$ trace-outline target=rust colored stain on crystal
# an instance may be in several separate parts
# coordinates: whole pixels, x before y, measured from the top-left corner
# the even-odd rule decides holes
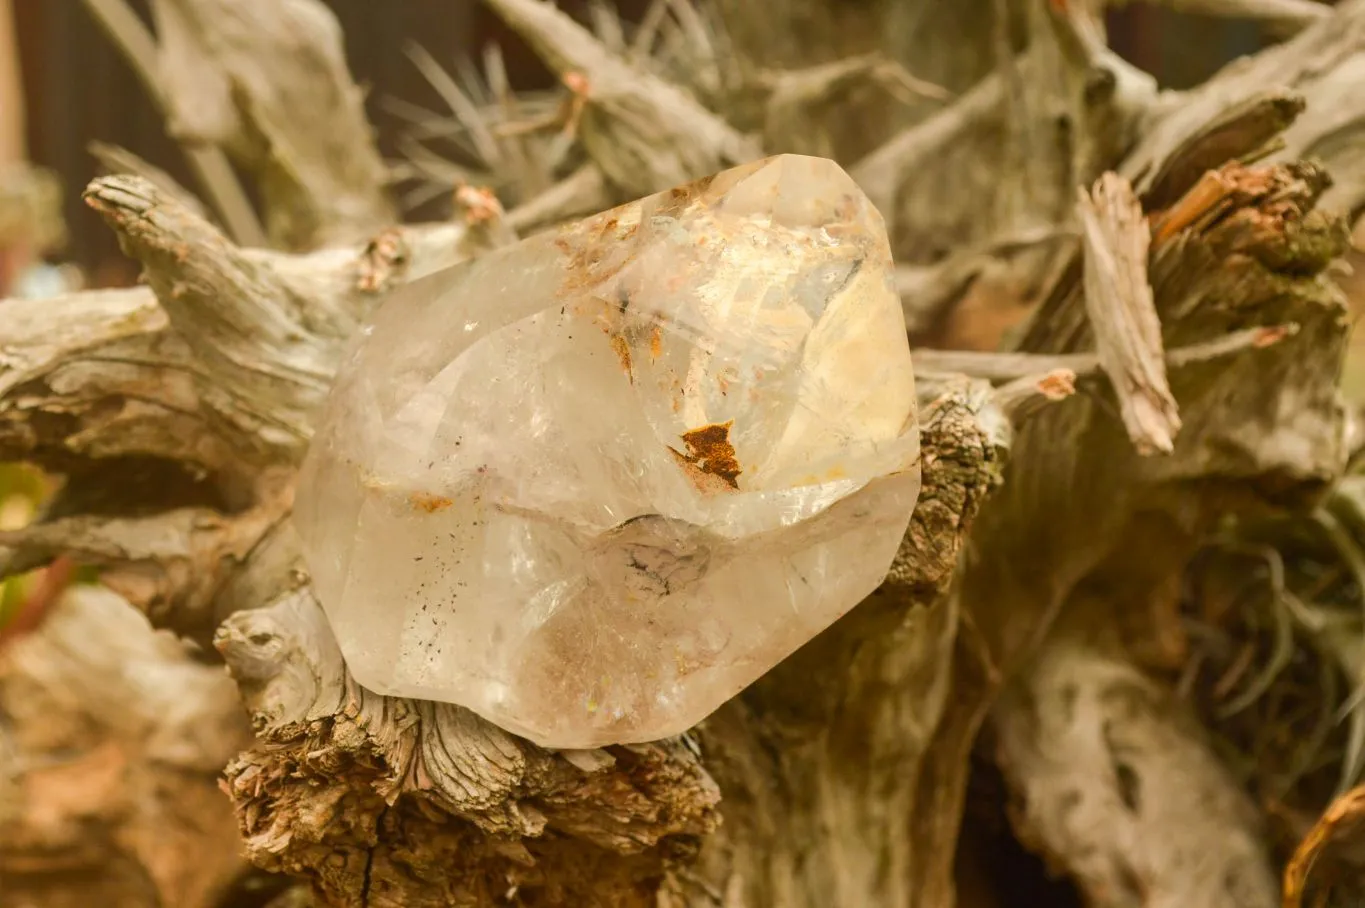
[[[438,512],[446,509],[453,505],[452,499],[446,497],[433,495],[425,493],[414,492],[409,495],[409,501],[414,508],[429,514]]]
[[[714,491],[716,486],[715,480],[719,480],[730,489],[738,489],[737,478],[742,471],[737,460],[735,449],[728,437],[734,421],[711,424],[684,433],[681,437],[687,449],[685,454],[670,447],[671,452],[680,463],[692,468],[688,473],[703,491]],[[708,483],[703,477],[714,477]]]
[[[622,335],[616,334],[611,336],[611,345],[620,360],[623,369],[633,384],[633,378],[631,352],[627,341]]]
[[[553,243],[565,258],[565,275],[559,290],[560,295],[572,295],[579,291],[598,286],[614,277],[633,260],[639,249],[629,245],[639,230],[638,222],[621,227],[618,215],[611,214],[563,227]]]
[[[701,196],[714,180],[715,174],[694,181],[685,185],[669,190],[661,201],[655,213],[659,215],[669,216],[678,214],[682,211],[694,200]]]

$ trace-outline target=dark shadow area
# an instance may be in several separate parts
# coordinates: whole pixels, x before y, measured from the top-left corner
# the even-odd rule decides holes
[[[1004,780],[995,763],[979,754],[973,755],[961,836],[957,851],[958,908],[1083,908],[1084,903],[1076,889],[1068,880],[1052,875],[1042,859],[1025,848],[1014,835],[1006,812],[1010,795]]]

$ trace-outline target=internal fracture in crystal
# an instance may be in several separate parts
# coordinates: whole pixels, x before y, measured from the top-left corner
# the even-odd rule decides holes
[[[779,155],[643,199],[420,279],[385,300],[344,364],[303,469],[295,516],[316,590],[351,671],[361,684],[378,692],[457,703],[541,745],[573,749],[654,740],[687,730],[853,607],[882,581],[904,533],[919,491],[918,432],[911,361],[883,221],[851,179],[832,161]]]

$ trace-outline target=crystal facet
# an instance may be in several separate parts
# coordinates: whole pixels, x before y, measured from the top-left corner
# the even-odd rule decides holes
[[[454,702],[546,747],[579,748],[659,739],[688,729],[854,606],[881,582],[902,538],[919,491],[918,436],[912,367],[883,220],[848,176],[827,159],[780,155],[643,199],[420,279],[386,299],[347,358],[304,466],[295,514],[317,593],[355,679],[378,692]]]

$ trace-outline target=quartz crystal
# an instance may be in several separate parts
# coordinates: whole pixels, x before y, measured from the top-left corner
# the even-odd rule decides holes
[[[385,300],[346,358],[303,469],[295,515],[318,596],[354,678],[377,692],[457,703],[545,747],[578,748],[653,740],[685,731],[852,608],[882,581],[905,531],[919,491],[918,432],[911,360],[883,222],[866,197],[835,163],[815,157],[777,156],[730,170],[540,235],[412,282]]]

